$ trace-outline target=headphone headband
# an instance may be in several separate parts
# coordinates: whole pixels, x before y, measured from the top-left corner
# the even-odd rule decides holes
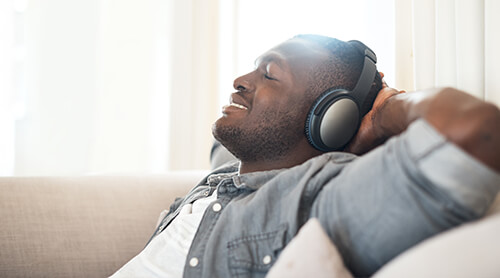
[[[364,54],[364,61],[362,70],[357,83],[355,87],[352,92],[352,96],[356,101],[360,107],[370,91],[373,82],[377,71],[376,66],[377,59],[375,53],[369,48],[360,41],[353,40],[348,42],[354,46]],[[367,114],[365,113],[369,111],[360,111],[361,115]]]

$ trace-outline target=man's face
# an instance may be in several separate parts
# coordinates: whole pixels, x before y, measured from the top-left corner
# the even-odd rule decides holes
[[[291,39],[266,52],[256,60],[256,69],[249,73],[238,78],[234,81],[234,88],[238,91],[231,95],[230,104],[222,108],[223,116],[217,120],[213,127],[214,136],[231,152],[242,161],[274,160],[284,157],[299,144],[307,140],[304,134],[304,125],[306,116],[313,99],[305,93],[308,88],[309,73],[319,63],[328,57],[326,51],[309,42],[302,39]]]

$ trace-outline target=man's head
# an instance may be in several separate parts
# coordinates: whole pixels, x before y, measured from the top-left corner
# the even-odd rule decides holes
[[[291,167],[321,153],[308,144],[304,131],[307,114],[315,99],[327,89],[336,88],[353,89],[363,67],[364,55],[356,47],[348,43],[331,38],[314,35],[301,35],[288,40],[266,52],[257,59],[255,70],[234,80],[234,88],[238,91],[231,96],[231,104],[223,108],[223,116],[214,124],[213,131],[215,137],[230,151],[245,164],[269,165],[269,167]],[[381,82],[377,73],[376,85],[372,86],[371,103],[381,87]]]

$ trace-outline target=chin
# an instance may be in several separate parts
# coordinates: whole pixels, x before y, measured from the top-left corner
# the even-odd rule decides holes
[[[224,117],[222,117],[217,120],[216,120],[212,126],[212,134],[214,138],[218,141],[222,143],[224,141],[223,134],[225,132],[221,132],[221,128],[222,130],[225,125],[224,124]]]
[[[212,134],[214,137],[215,138],[218,140],[219,140],[217,137],[217,128],[218,124],[217,123],[220,119],[217,120],[217,121],[213,123],[211,128]]]

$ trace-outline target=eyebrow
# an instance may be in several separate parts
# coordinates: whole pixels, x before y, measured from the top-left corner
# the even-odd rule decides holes
[[[276,64],[281,68],[282,68],[283,62],[282,64],[283,59],[280,54],[274,53],[270,53],[266,54],[257,58],[254,62],[254,65],[256,69],[260,64],[264,63],[268,64],[272,62]]]

